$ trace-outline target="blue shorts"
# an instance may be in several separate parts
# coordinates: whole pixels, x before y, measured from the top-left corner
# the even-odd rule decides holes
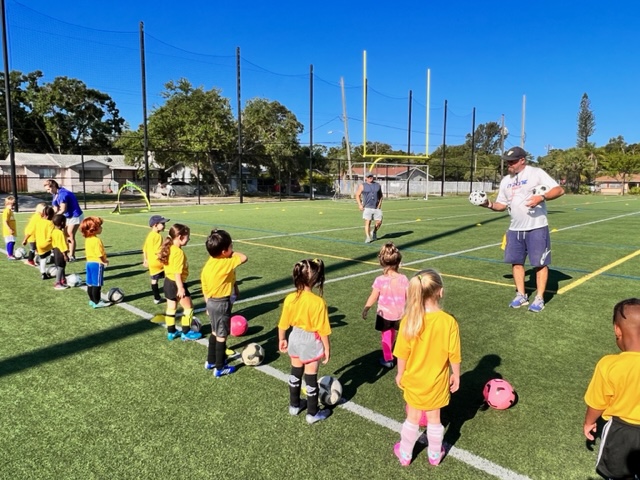
[[[548,226],[540,228],[528,231],[516,231],[508,230],[506,234],[507,239],[504,256],[504,262],[510,264],[521,265],[525,265],[525,260],[528,256],[530,265],[534,267],[542,267],[551,264],[551,256],[550,235]]]
[[[99,262],[86,262],[86,285],[89,286],[99,287],[103,286],[104,274],[104,269],[105,265]]]

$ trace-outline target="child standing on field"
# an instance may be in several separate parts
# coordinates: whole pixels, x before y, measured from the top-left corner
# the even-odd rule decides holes
[[[15,240],[15,236],[17,233],[16,219],[14,214],[15,202],[15,197],[10,195],[4,199],[4,208],[2,214],[2,223],[3,235],[6,247],[7,257],[8,260],[15,260],[14,254]]]
[[[440,305],[443,294],[443,282],[439,273],[431,268],[420,272],[411,279],[409,283],[406,310],[402,320],[394,351],[398,364],[396,379],[397,386],[404,391],[404,399],[407,405],[407,416],[401,430],[401,441],[394,446],[394,452],[403,467],[411,463],[414,446],[419,434],[419,424],[422,412],[426,412],[428,423],[426,431],[428,443],[428,458],[431,465],[439,465],[445,453],[443,446],[444,428],[440,419],[440,409],[449,403],[450,395],[459,389],[461,359],[459,329],[454,317],[443,311]]]
[[[213,229],[206,241],[206,248],[210,256],[203,269],[201,275],[202,291],[211,325],[212,333],[209,339],[207,359],[205,363],[205,369],[209,370],[213,369],[214,376],[218,378],[235,372],[236,368],[230,365],[226,365],[226,341],[230,331],[230,323],[232,303],[231,296],[237,295],[236,278],[235,268],[247,262],[247,256],[239,252],[234,252],[232,239],[229,233],[223,230]]]
[[[54,209],[50,206],[45,206],[42,212],[41,218],[35,223],[35,229],[36,251],[39,257],[39,266],[42,279],[44,280],[51,278],[46,271],[47,261],[52,252],[52,235],[55,228],[52,222],[52,219],[54,215]]]
[[[167,337],[170,341],[181,336],[183,341],[191,341],[201,339],[202,333],[190,329],[193,318],[193,306],[190,293],[185,284],[189,273],[188,261],[182,249],[190,241],[190,229],[186,225],[174,224],[169,230],[168,235],[163,242],[158,257],[164,268],[165,278],[163,288],[167,303],[165,313],[165,323],[167,327]],[[184,310],[181,320],[182,331],[177,330],[175,324],[178,303]]]
[[[21,245],[25,246],[29,243],[29,250],[25,262],[31,266],[35,266],[36,242],[35,231],[37,222],[42,218],[42,214],[47,204],[43,202],[37,204],[35,211],[30,218],[25,228],[25,235]]]
[[[371,307],[377,302],[377,309],[375,329],[381,332],[382,356],[379,363],[386,368],[393,368],[393,347],[397,330],[404,311],[406,300],[406,293],[409,281],[405,275],[398,273],[402,257],[401,253],[393,242],[388,242],[381,249],[378,255],[379,262],[383,269],[383,273],[374,280],[371,293],[362,312],[362,318],[365,319]]]
[[[52,234],[52,248],[54,259],[54,263],[56,267],[56,279],[54,289],[61,290],[68,288],[66,284],[66,265],[68,261],[68,253],[69,251],[66,234],[66,217],[60,213],[53,216],[52,222],[55,228]]]
[[[81,233],[85,240],[86,274],[86,282],[89,299],[89,306],[95,309],[110,306],[110,303],[104,302],[101,298],[101,291],[104,279],[104,270],[109,262],[107,258],[103,243],[99,237],[103,230],[102,225],[104,219],[97,217],[91,216],[82,220],[80,227]]]
[[[159,261],[158,257],[163,241],[161,233],[165,228],[165,223],[170,220],[158,215],[152,215],[149,220],[149,226],[151,230],[147,236],[142,250],[143,254],[143,265],[149,269],[151,283],[151,287],[155,304],[160,304],[163,300],[160,295],[159,280],[165,277],[164,270],[164,265]]]
[[[330,347],[329,336],[331,332],[326,302],[322,297],[325,278],[324,263],[318,259],[307,259],[296,263],[293,269],[293,280],[297,291],[286,296],[278,326],[279,346],[280,352],[289,354],[291,361],[291,372],[289,378],[289,414],[296,416],[307,406],[306,422],[310,424],[326,419],[332,412],[328,409],[318,410],[318,371],[320,362],[327,364],[330,357]],[[305,378],[307,395],[307,404],[300,400],[301,384],[303,373]],[[289,327],[293,327],[287,341],[286,334]],[[317,286],[319,295],[311,291]]]
[[[586,439],[593,441],[597,418],[602,417],[607,422],[603,429],[596,466],[596,471],[604,477],[614,479],[640,478],[640,298],[631,298],[617,303],[613,310],[613,324],[616,343],[622,353],[603,356],[597,364],[584,398],[587,406],[583,429]]]

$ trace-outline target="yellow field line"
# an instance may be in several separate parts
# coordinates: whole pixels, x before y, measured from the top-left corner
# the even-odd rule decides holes
[[[563,294],[572,289],[584,283],[592,278],[601,274],[608,270],[625,262],[630,259],[640,255],[640,249],[634,252],[591,273],[586,275],[575,281],[563,287],[558,290],[558,294]]]

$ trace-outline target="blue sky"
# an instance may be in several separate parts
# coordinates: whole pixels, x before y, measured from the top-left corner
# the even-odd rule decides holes
[[[306,128],[300,142],[309,144],[310,108],[310,64],[314,72],[313,142],[339,146],[343,132],[340,78],[344,76],[350,142],[363,142],[363,51],[367,50],[367,73],[369,89],[367,140],[384,142],[406,151],[408,140],[409,94],[412,90],[411,151],[424,154],[427,144],[426,111],[429,102],[428,151],[432,152],[443,141],[444,101],[448,100],[447,145],[461,144],[472,125],[472,109],[476,108],[476,124],[504,119],[510,133],[505,146],[521,145],[523,99],[526,95],[524,148],[537,157],[551,148],[570,148],[576,144],[577,115],[582,94],[588,93],[597,126],[592,141],[601,146],[620,134],[630,143],[640,142],[640,64],[633,55],[640,50],[637,24],[640,8],[636,2],[603,2],[497,1],[492,2],[401,0],[390,3],[355,1],[296,2],[284,0],[278,2],[194,0],[190,2],[126,1],[6,0],[10,69],[25,71],[42,70],[47,81],[61,75],[78,78],[113,97],[126,121],[135,129],[142,121],[138,23],[145,22],[148,111],[161,104],[164,82],[184,77],[196,85],[220,88],[236,111],[236,47],[241,48],[242,102],[257,96],[278,101],[293,111]],[[427,69],[431,72],[430,103],[426,93]]]

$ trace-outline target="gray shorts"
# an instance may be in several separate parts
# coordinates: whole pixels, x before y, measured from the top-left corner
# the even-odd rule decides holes
[[[210,320],[212,335],[223,338],[227,338],[230,334],[230,327],[231,309],[232,305],[229,297],[223,297],[219,298],[210,298],[207,300],[206,309],[207,314]]]
[[[507,240],[504,256],[504,262],[509,264],[524,265],[526,257],[528,256],[530,265],[534,267],[548,266],[551,262],[551,249],[549,228],[546,226],[541,228],[528,231],[514,231],[508,230],[506,234]]]
[[[363,219],[365,220],[369,220],[382,221],[383,217],[383,214],[381,209],[373,208],[364,208],[363,213]]]
[[[308,332],[294,326],[288,338],[288,353],[291,358],[297,358],[304,364],[314,362],[324,357],[324,347],[319,335],[314,332]]]

